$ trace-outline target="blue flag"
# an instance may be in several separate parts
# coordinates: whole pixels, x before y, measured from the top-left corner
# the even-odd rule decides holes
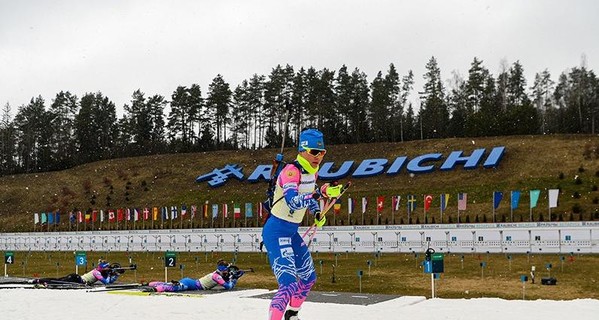
[[[416,207],[416,199],[414,195],[408,195],[407,200],[407,205],[408,213],[410,213],[414,211]]]
[[[520,191],[516,190],[511,192],[511,209],[513,209],[513,210],[518,208],[519,201],[520,195]]]
[[[540,194],[540,190],[530,190],[530,208],[534,208],[538,205],[537,204]]]
[[[217,217],[218,215],[218,204],[213,204],[212,209],[212,217],[213,219]]]
[[[60,212],[57,210],[55,214],[55,224],[59,224],[60,222]]]
[[[47,215],[47,220],[48,224],[54,224],[54,213],[50,212]]]
[[[501,199],[502,201],[503,193],[501,192],[496,191],[493,193],[494,203],[494,209],[497,209],[499,206]]]
[[[246,203],[245,206],[245,217],[251,217],[253,216],[252,207],[252,203]]]

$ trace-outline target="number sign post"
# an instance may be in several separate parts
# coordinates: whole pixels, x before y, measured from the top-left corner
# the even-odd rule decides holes
[[[10,251],[6,251],[5,254],[5,260],[4,277],[8,277],[7,270],[8,263],[9,264],[14,264],[14,252]]]
[[[75,254],[75,265],[76,269],[75,270],[77,275],[79,273],[79,269],[78,271],[79,266],[86,266],[87,264],[87,257],[86,252],[82,251],[77,251]]]
[[[176,254],[175,252],[167,251],[166,250],[164,259],[165,263],[165,282],[168,282],[168,268],[173,267],[177,267]]]

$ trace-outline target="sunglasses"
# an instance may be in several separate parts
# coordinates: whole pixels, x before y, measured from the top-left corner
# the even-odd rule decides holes
[[[303,148],[310,154],[317,157],[322,156],[324,156],[326,154],[326,150],[318,149],[312,149],[305,147]]]

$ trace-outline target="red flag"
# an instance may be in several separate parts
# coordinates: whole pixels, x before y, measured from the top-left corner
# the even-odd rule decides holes
[[[334,204],[333,208],[335,215],[339,215],[341,207],[341,204],[340,199],[336,199],[335,203]]]
[[[143,216],[144,220],[148,220],[149,218],[149,212],[150,214],[149,208],[145,207],[143,211]]]
[[[98,213],[97,210],[93,210],[92,213],[92,222],[97,222]]]
[[[377,212],[379,213],[383,211],[384,202],[384,198],[383,196],[379,196],[378,198],[377,196]]]
[[[123,221],[124,219],[124,214],[123,209],[119,208],[118,210],[117,208],[117,221]]]
[[[431,205],[433,199],[432,195],[425,195],[424,202],[424,210],[427,211],[428,211]]]
[[[114,210],[109,210],[108,213],[108,218],[109,222],[114,222],[115,220],[115,214]]]
[[[84,219],[83,214],[81,211],[78,211],[78,221],[79,223],[83,223]]]

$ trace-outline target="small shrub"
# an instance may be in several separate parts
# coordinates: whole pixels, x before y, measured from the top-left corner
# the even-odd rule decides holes
[[[592,201],[593,204],[599,204],[599,197],[594,197]]]
[[[581,178],[577,176],[575,179],[575,184],[577,185],[581,185],[583,182]]]
[[[572,212],[577,214],[582,213],[582,209],[580,205],[581,204],[574,204],[572,207]]]
[[[578,172],[580,173],[583,173],[585,170],[583,166],[582,165],[578,168]]]
[[[563,180],[564,178],[565,177],[563,172],[560,172],[558,177],[559,177],[560,180]]]
[[[592,187],[592,191],[596,191],[599,190],[599,189],[597,185],[593,185]]]
[[[581,197],[580,193],[576,191],[573,193],[573,198],[578,199]]]

